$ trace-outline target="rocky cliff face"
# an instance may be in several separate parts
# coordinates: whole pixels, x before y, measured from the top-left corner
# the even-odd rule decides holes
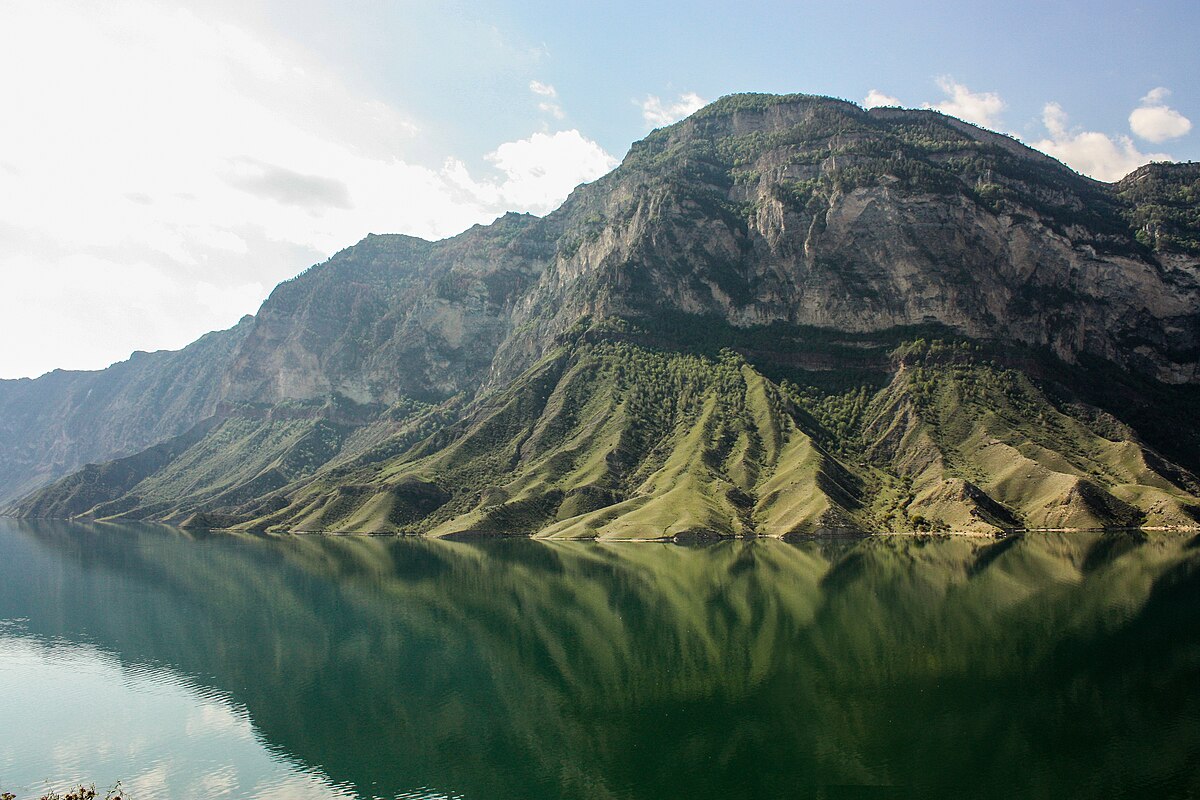
[[[223,377],[236,351],[254,323],[248,317],[231,330],[210,333],[179,352],[134,353],[130,359],[99,371],[55,371],[34,380],[26,379],[0,381],[0,505],[94,461],[103,461],[138,452],[160,441],[182,433],[217,411]]]
[[[454,238],[435,243],[404,236],[372,236],[280,286],[264,304],[225,379],[222,394],[226,400],[271,403],[340,394],[359,403],[391,404],[402,398],[441,399],[463,391],[474,393],[498,346],[511,332],[513,307],[537,280],[553,250],[541,220],[527,215],[508,214],[486,228],[477,226]]]
[[[578,193],[550,218],[563,218],[565,232],[552,266],[517,309],[516,321],[546,331],[564,329],[586,313],[654,313],[656,308],[714,314],[739,327],[780,322],[862,332],[936,321],[972,337],[1004,339],[1049,348],[1069,362],[1090,353],[1171,382],[1195,382],[1200,339],[1200,257],[1166,247],[1157,252],[1136,239],[1129,218],[1163,192],[1149,186],[1141,199],[1087,179],[1012,140],[930,111],[872,110],[824,99],[748,97],[726,99],[636,144],[619,170]],[[1186,172],[1190,165],[1157,165],[1156,173]]]
[[[3,447],[27,456],[7,462],[9,497],[90,460],[128,454],[215,414],[223,418],[187,458],[171,447],[32,498],[19,508],[250,525],[468,529],[508,524],[550,531],[675,530],[642,508],[656,496],[691,497],[707,528],[729,533],[797,531],[828,523],[902,527],[917,519],[1000,527],[1078,520],[1098,524],[1192,519],[1200,435],[1190,422],[1200,382],[1200,172],[1192,165],[1150,165],[1113,186],[1089,180],[1015,141],[931,111],[873,110],[821,97],[740,95],[724,99],[634,145],[619,169],[576,192],[545,219],[511,214],[442,242],[374,235],[278,287],[253,320],[178,354],[157,354],[145,378],[126,364],[78,381],[109,382],[121,397],[162,397],[154,403],[58,404],[34,416],[6,413]],[[712,366],[687,366],[673,388],[698,404],[662,423],[662,435],[700,461],[634,452],[651,407],[599,409],[579,375],[624,374],[647,363],[579,349],[607,343],[713,358]],[[935,359],[914,389],[899,351],[928,336],[983,349],[967,372]],[[0,408],[29,407],[56,392],[53,374],[19,391],[0,383]],[[1009,460],[981,462],[970,449],[992,439],[1013,449]],[[760,450],[766,431],[790,430],[791,456]],[[969,409],[979,426],[944,436],[948,413]],[[1031,464],[1016,489],[1003,477],[1018,453]],[[726,346],[745,360],[736,380],[716,354]],[[608,467],[585,475],[559,468],[591,457]],[[62,435],[102,416],[101,436]],[[472,450],[482,440],[512,451],[505,459]],[[617,396],[656,390],[612,379]],[[570,379],[546,377],[546,363],[569,364]],[[560,391],[567,418],[539,406]],[[864,499],[886,484],[890,506],[873,506]],[[202,346],[213,351],[199,368],[183,354]],[[699,418],[715,441],[687,438]],[[181,497],[205,468],[204,493]],[[1126,442],[1136,455],[1109,452],[1103,441]],[[986,377],[1007,368],[1035,381]],[[559,466],[521,476],[541,457]],[[780,470],[808,477],[770,484]],[[233,451],[258,454],[225,468]],[[1090,392],[1062,386],[1068,372]],[[597,522],[570,521],[577,506]],[[546,427],[586,439],[546,437]],[[1044,427],[1054,413],[1076,422]],[[521,511],[490,511],[516,501]],[[102,474],[123,476],[105,489]]]

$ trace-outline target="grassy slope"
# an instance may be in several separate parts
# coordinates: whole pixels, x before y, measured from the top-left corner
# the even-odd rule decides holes
[[[233,417],[98,496],[44,505],[100,518],[133,517],[248,529],[418,533],[434,535],[509,534],[562,538],[649,539],[696,536],[787,536],[835,526],[875,530],[954,530],[988,532],[1009,528],[1195,525],[1200,514],[1199,480],[1140,442],[1131,430],[1093,408],[1088,414],[1053,401],[1024,374],[995,365],[974,345],[916,341],[896,350],[893,378],[882,388],[825,389],[773,382],[731,350],[705,355],[658,349],[624,340],[583,338],[553,354],[505,390],[466,406],[460,397],[437,407],[409,403],[356,427],[315,416]]]
[[[161,470],[142,481],[132,493],[137,505],[131,505],[128,498],[92,509],[92,515],[101,518],[119,514],[183,521],[207,505],[221,506],[250,499],[278,488],[301,476],[309,474],[327,461],[339,449],[346,432],[344,428],[321,419],[262,420],[236,417],[227,420],[203,440]]]
[[[657,538],[693,534],[743,535],[753,533],[779,535],[853,521],[846,507],[856,505],[854,478],[801,429],[798,412],[776,387],[732,354],[716,360],[611,342],[585,345],[556,354],[462,424],[431,438],[405,456],[365,468],[337,483],[317,479],[276,514],[247,523],[246,527],[330,528],[364,531],[397,530],[435,534],[496,533],[537,534],[550,537]],[[820,481],[838,489],[833,498],[820,489]],[[419,504],[444,499],[435,510]],[[359,488],[348,497],[346,482]]]
[[[920,343],[898,353],[900,366],[890,384],[870,398],[865,390],[822,396],[770,381],[732,352],[714,358],[654,350],[624,342],[599,342],[561,351],[456,426],[435,435],[407,453],[329,478],[320,476],[295,492],[277,512],[241,523],[248,528],[411,532],[433,534],[530,534],[553,538],[651,539],[693,535],[787,535],[845,526],[876,530],[952,529],[984,532],[1017,527],[1088,527],[1194,524],[1200,503],[1190,473],[1163,461],[1126,430],[1117,436],[1058,409],[1026,376],[990,364],[973,348]]]
[[[214,417],[195,425],[191,430],[131,456],[98,464],[89,464],[55,483],[31,494],[13,506],[10,510],[20,516],[35,518],[67,518],[86,514],[98,504],[111,502],[126,495],[144,479],[166,466],[205,438],[218,422]]]
[[[388,410],[370,424],[358,425],[328,419],[328,407],[280,406],[274,413],[245,407],[225,418],[212,418],[181,436],[133,456],[100,465],[92,465],[23,501],[15,510],[21,516],[154,519],[195,527],[222,527],[244,518],[247,510],[278,502],[273,498],[277,491],[307,479],[320,469],[327,472],[365,453],[389,453],[397,430],[413,426],[421,438],[428,434],[429,407],[410,402]]]
[[[1159,471],[1164,462],[1126,429],[1106,437],[1080,419],[1062,412],[1024,374],[980,360],[971,348],[936,344],[909,348],[892,383],[871,402],[862,431],[867,458],[901,479],[907,492],[893,493],[891,507],[877,509],[890,527],[926,527],[961,530],[985,530],[1016,526],[1056,528],[1123,526],[1196,525],[1198,509],[1194,476],[1177,468]]]

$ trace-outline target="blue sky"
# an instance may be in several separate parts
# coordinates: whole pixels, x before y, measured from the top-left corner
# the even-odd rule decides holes
[[[861,101],[875,88],[912,106],[944,100],[937,78],[949,77],[974,91],[997,93],[1005,103],[1001,126],[1034,142],[1047,134],[1042,119],[1045,103],[1058,102],[1069,115],[1072,127],[1115,135],[1130,134],[1127,117],[1149,91],[1161,86],[1172,90],[1171,105],[1192,120],[1200,116],[1196,86],[1200,73],[1200,5],[1194,3],[1030,2],[660,3],[400,3],[378,0],[356,4],[352,16],[333,3],[263,3],[250,13],[260,21],[281,20],[281,30],[345,69],[364,88],[411,112],[454,151],[482,151],[491,137],[520,137],[537,118],[535,103],[520,93],[532,79],[555,86],[569,121],[618,156],[646,131],[636,101],[651,93],[665,99],[690,91],[708,100],[737,91],[808,92]],[[1187,137],[1168,148],[1172,157],[1200,158],[1200,137]]]
[[[1140,3],[616,3],[416,2],[300,0],[6,0],[6,24],[0,31],[0,181],[0,337],[13,344],[0,352],[0,377],[35,375],[54,367],[99,368],[138,349],[175,348],[254,309],[276,283],[370,232],[403,232],[439,239],[510,209],[546,213],[575,185],[604,173],[646,132],[724,94],[742,91],[805,92],[942,110],[1019,137],[1095,177],[1112,180],[1150,158],[1200,159],[1200,52],[1200,3]]]

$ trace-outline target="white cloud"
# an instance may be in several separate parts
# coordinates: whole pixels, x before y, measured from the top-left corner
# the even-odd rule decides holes
[[[1111,137],[1101,132],[1070,130],[1068,116],[1059,104],[1051,102],[1045,105],[1043,112],[1043,122],[1051,137],[1032,143],[1032,146],[1062,161],[1081,173],[1103,181],[1116,181],[1135,169],[1151,161],[1169,160],[1170,156],[1160,153],[1141,153],[1128,136]]]
[[[447,163],[445,172],[455,184],[497,211],[517,208],[541,214],[554,209],[569,192],[579,184],[593,180],[614,168],[617,160],[575,129],[551,134],[535,133],[527,139],[505,143],[485,157],[505,175],[500,181],[478,181],[472,178],[461,161],[452,160]]]
[[[693,92],[688,92],[680,95],[677,101],[666,105],[658,96],[648,95],[640,104],[645,122],[652,127],[660,127],[668,125],[687,116],[703,107],[708,102]]]
[[[538,106],[541,111],[549,114],[557,119],[563,119],[565,114],[561,106],[557,101],[557,91],[553,85],[543,83],[536,80],[532,80],[529,85],[530,91],[537,95],[546,98],[539,102]]]
[[[936,104],[924,103],[923,108],[936,110],[983,127],[994,129],[1000,125],[999,116],[1005,108],[1005,104],[998,94],[991,92],[973,92],[966,86],[956,82],[948,76],[937,78],[937,85],[949,98]]]
[[[427,166],[405,158],[420,131],[397,109],[356,92],[308,54],[231,25],[149,0],[6,0],[0,45],[0,105],[5,121],[0,127],[0,342],[0,377],[37,374],[53,367],[98,368],[140,349],[178,348],[208,330],[228,326],[257,305],[276,283],[371,232],[399,232],[440,239],[509,210],[544,212],[556,206],[578,182],[595,179],[616,161],[577,131],[565,131],[499,144],[489,159],[496,176],[470,176],[461,160]]]
[[[1171,91],[1163,86],[1150,91],[1141,101],[1141,105],[1130,114],[1129,119],[1130,128],[1136,135],[1153,143],[1159,143],[1184,136],[1191,131],[1192,124],[1189,119],[1167,105],[1166,100]]]
[[[875,89],[871,89],[863,101],[863,106],[868,109],[883,106],[901,106],[901,101],[897,98]]]

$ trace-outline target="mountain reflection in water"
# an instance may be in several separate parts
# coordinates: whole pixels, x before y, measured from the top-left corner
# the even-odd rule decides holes
[[[1006,540],[888,537],[800,542],[726,541],[700,547],[498,540],[463,542],[391,538],[198,534],[163,527],[0,521],[0,690],[6,730],[29,729],[0,743],[0,789],[100,763],[128,780],[155,766],[171,774],[170,796],[311,796],[515,798],[745,798],[815,796],[1185,797],[1200,794],[1200,553],[1194,534],[1121,532],[1029,535]],[[146,745],[98,755],[95,734],[108,724],[88,713],[103,698],[137,708],[125,733]],[[34,698],[60,695],[78,683],[72,717],[31,707]],[[196,714],[225,721],[201,759],[195,745]]]

